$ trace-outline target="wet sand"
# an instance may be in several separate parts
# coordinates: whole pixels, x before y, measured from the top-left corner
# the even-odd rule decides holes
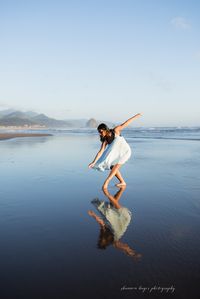
[[[127,139],[132,149],[132,155],[129,161],[122,167],[121,172],[127,185],[118,203],[129,210],[132,214],[130,223],[119,241],[141,256],[138,261],[110,241],[110,236],[106,235],[110,243],[103,247],[101,242],[105,240],[99,225],[87,212],[91,210],[101,217],[93,203],[94,198],[109,203],[109,198],[102,192],[101,187],[108,173],[88,169],[88,165],[98,150],[100,144],[98,136],[66,134],[62,136],[56,134],[50,138],[18,138],[1,143],[0,150],[1,179],[0,198],[0,225],[1,247],[0,252],[1,264],[0,275],[1,279],[0,298],[34,299],[38,298],[51,299],[77,299],[85,297],[99,299],[144,298],[153,299],[175,298],[179,299],[200,298],[199,286],[200,210],[200,141]],[[113,196],[120,190],[115,187],[116,178],[110,182],[108,192]]]
[[[36,133],[0,133],[0,140],[10,139],[20,137],[37,137],[52,136],[52,134],[48,134],[40,133],[42,134]]]

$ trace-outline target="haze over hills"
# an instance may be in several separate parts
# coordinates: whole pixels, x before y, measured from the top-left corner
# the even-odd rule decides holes
[[[96,128],[100,122],[105,122],[96,120],[94,118],[88,119],[83,119],[63,120],[59,120],[52,118],[51,118],[44,114],[41,114],[31,111],[24,112],[12,109],[8,109],[0,111],[0,126],[7,127],[13,126],[18,127],[33,127],[56,128],[75,128],[73,127],[80,128]],[[109,122],[106,122],[108,125],[113,126],[113,124]]]

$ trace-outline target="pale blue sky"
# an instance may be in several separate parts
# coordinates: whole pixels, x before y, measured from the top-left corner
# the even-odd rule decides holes
[[[185,125],[194,126],[200,124],[200,2],[196,1],[160,0],[86,1],[67,0],[47,1],[43,0],[5,1],[0,1],[0,101],[0,109],[12,107],[23,110],[34,110],[58,118],[88,118],[92,117],[103,120],[122,121],[139,112],[143,112],[143,118],[137,121],[137,125],[175,125],[180,126]]]

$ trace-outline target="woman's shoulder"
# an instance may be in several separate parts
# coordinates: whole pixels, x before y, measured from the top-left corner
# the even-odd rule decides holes
[[[121,133],[116,127],[112,129],[116,137],[117,136],[121,136]]]

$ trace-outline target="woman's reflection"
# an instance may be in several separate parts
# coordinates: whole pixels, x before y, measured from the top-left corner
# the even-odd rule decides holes
[[[127,244],[120,241],[130,223],[131,219],[131,213],[128,208],[124,207],[119,204],[119,200],[124,191],[126,187],[120,188],[118,192],[113,196],[109,193],[107,189],[103,190],[104,194],[109,198],[109,202],[100,201],[98,198],[92,200],[92,203],[100,213],[102,217],[98,216],[91,210],[88,211],[88,214],[95,219],[100,226],[100,231],[98,243],[98,248],[102,249],[106,249],[106,247],[112,244],[114,248],[121,250],[127,255],[132,257],[135,259],[139,259],[141,256],[141,254],[136,253],[136,251]]]

